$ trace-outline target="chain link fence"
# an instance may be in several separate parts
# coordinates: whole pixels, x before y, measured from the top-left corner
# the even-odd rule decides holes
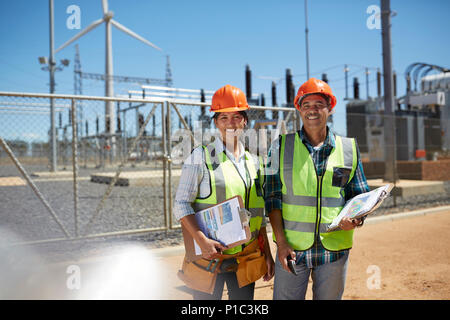
[[[213,140],[215,133],[208,104],[168,100],[140,99],[125,99],[37,94],[5,94],[0,94],[0,110],[1,136],[4,147],[0,148],[0,192],[2,196],[0,207],[2,225],[20,236],[24,242],[40,242],[171,230],[179,227],[173,216],[172,205],[179,179],[183,160],[195,146]],[[253,112],[251,126],[276,130],[276,122],[268,121],[270,108],[262,108]],[[57,170],[51,173],[50,114],[52,102],[55,111]],[[284,132],[295,129],[295,113],[285,108],[280,114],[286,118],[281,128]],[[114,106],[115,120],[114,130],[107,130],[108,122],[105,112],[107,102]],[[265,140],[265,153],[270,142],[270,138]]]
[[[4,147],[0,147],[0,224],[20,236],[24,242],[41,242],[172,230],[180,227],[174,218],[172,205],[184,160],[194,147],[214,140],[216,132],[208,104],[169,99],[127,99],[61,95],[0,93],[0,136]],[[367,179],[382,179],[385,175],[383,115],[346,114],[347,135],[357,137]],[[298,114],[292,107],[251,107],[247,128],[255,130],[256,137],[246,136],[244,140],[248,149],[265,157],[272,141],[280,134],[298,130],[302,124]],[[440,120],[426,119],[419,121],[407,115],[396,118],[398,159],[424,159],[437,156],[431,150],[442,151],[435,131]],[[57,172],[50,172],[50,112],[52,102],[55,111]],[[397,168],[401,179],[421,179],[410,170]],[[114,122],[105,117],[105,110],[113,106]],[[425,133],[422,138],[420,134],[421,124]],[[426,153],[418,152],[423,147]]]

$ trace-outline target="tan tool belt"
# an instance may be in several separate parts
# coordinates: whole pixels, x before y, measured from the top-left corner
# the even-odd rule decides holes
[[[267,266],[265,262],[265,256],[259,247],[258,241],[254,240],[240,252],[232,255],[221,255],[219,259],[208,260],[202,258],[196,261],[188,262],[185,256],[182,267],[178,272],[178,276],[189,288],[211,294],[213,293],[218,273],[225,272],[236,272],[238,284],[240,288],[254,282],[267,273]]]

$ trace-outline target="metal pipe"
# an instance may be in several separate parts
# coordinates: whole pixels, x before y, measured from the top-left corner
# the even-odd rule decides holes
[[[123,98],[109,97],[91,96],[77,95],[55,94],[34,93],[16,92],[8,92],[0,91],[0,96],[16,97],[37,98],[69,99],[86,100],[109,101],[131,102],[144,103],[164,103],[167,101],[173,103],[177,105],[180,105],[193,106],[191,105],[208,107],[212,104],[208,103],[197,102],[175,99],[158,99],[147,97],[145,99],[137,98]],[[251,105],[251,109],[259,110],[292,111],[293,108],[287,107],[276,107],[266,106],[264,107]]]
[[[144,99],[140,98],[123,98],[115,97],[93,96],[78,95],[64,94],[52,94],[38,93],[16,92],[10,92],[0,91],[0,96],[28,97],[37,98],[43,98],[66,99],[89,100],[108,101],[112,101],[117,102],[115,101],[126,102],[131,102],[152,103],[150,102],[160,103],[165,101],[168,99],[159,99],[148,97]],[[205,102],[205,106],[209,106],[211,105]],[[199,104],[198,102],[194,102],[195,105]],[[176,99],[172,100],[176,102]],[[192,100],[190,103],[192,104]]]
[[[127,124],[126,115],[126,111],[124,110],[122,110],[123,114],[123,123],[124,141],[124,154],[126,155],[128,151],[128,145],[127,147],[128,141],[127,137],[126,122]]]

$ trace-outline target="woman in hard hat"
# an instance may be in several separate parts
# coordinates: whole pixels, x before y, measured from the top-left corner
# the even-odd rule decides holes
[[[238,140],[249,120],[246,112],[249,108],[245,95],[240,89],[230,85],[226,85],[216,91],[212,99],[211,110],[214,114],[213,119],[219,134],[211,144],[194,149],[184,163],[176,196],[174,208],[176,218],[181,221],[184,236],[194,239],[201,249],[202,258],[191,262],[186,256],[178,276],[193,290],[193,299],[221,299],[225,282],[227,286],[229,299],[253,299],[256,280],[263,277],[266,282],[274,276],[274,263],[267,238],[264,210],[264,200],[262,196],[263,174],[262,164],[255,156],[244,150],[244,145]],[[250,221],[251,240],[246,243],[229,249],[217,241],[208,238],[199,229],[193,213],[221,202],[240,194],[246,209],[251,212]]]

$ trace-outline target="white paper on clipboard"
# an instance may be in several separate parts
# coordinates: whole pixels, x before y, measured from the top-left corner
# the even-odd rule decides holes
[[[246,231],[242,222],[240,201],[238,197],[234,197],[218,205],[199,211],[195,215],[200,230],[209,238],[220,242],[225,245],[229,245],[247,239]],[[201,249],[198,245],[194,239],[195,255],[201,255]]]
[[[356,196],[348,201],[347,202],[339,214],[332,222],[328,227],[327,231],[333,231],[339,229],[339,224],[342,219],[346,217],[353,219],[360,218],[370,214],[375,211],[390,194],[390,193],[393,188],[393,184],[387,184],[383,186],[369,192],[363,193]]]

